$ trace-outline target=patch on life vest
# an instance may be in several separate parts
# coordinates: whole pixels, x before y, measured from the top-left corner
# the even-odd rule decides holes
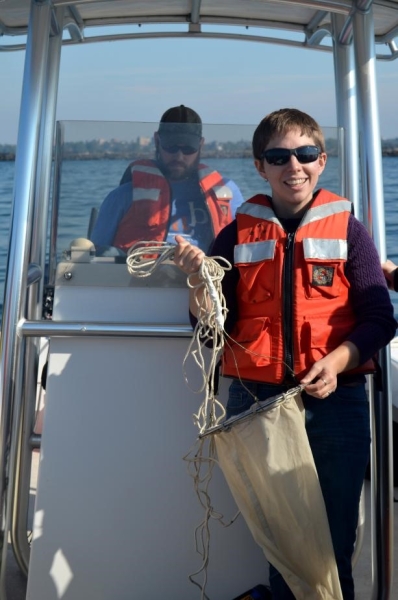
[[[325,266],[321,266],[317,265],[318,266],[313,266],[312,277],[312,285],[317,286],[332,286],[333,282],[334,272],[334,267]]]

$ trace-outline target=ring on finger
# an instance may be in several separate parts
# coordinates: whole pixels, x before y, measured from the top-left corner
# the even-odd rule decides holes
[[[329,384],[328,383],[324,378],[321,378],[321,379],[323,382],[325,386]]]

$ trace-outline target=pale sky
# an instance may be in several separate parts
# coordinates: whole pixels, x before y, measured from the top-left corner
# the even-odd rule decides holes
[[[331,53],[252,42],[217,40],[139,40],[64,47],[62,53],[57,118],[68,120],[157,121],[167,108],[180,104],[191,106],[201,115],[203,122],[227,124],[234,123],[256,125],[268,112],[284,107],[295,107],[309,113],[324,127],[336,126],[333,63]],[[0,57],[0,80],[2,84],[0,119],[0,144],[16,142],[17,137],[20,99],[22,85],[24,52],[1,52]],[[398,60],[377,63],[378,96],[380,112],[380,129],[383,138],[398,137],[397,93],[398,89]]]

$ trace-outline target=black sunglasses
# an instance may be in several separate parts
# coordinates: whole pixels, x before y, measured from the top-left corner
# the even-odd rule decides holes
[[[317,160],[322,150],[318,146],[312,145],[306,145],[294,149],[280,148],[273,148],[266,150],[262,153],[261,158],[265,159],[269,165],[281,166],[287,164],[293,154],[296,157],[300,164],[305,164],[313,162]]]
[[[161,144],[162,149],[166,152],[170,154],[176,154],[180,151],[185,155],[191,155],[199,151],[198,150],[198,149],[188,145],[186,146],[175,145],[171,146],[165,146]]]

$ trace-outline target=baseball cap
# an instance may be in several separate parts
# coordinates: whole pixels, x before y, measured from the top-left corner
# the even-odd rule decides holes
[[[202,132],[202,124],[200,116],[192,109],[183,105],[168,109],[162,116],[159,125],[158,132],[162,145],[166,146],[181,145],[191,146],[196,149],[199,149]]]

